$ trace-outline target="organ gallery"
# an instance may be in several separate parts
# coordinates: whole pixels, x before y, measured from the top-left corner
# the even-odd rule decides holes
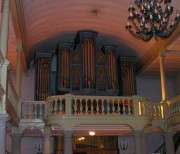
[[[66,94],[67,93],[82,95],[97,95],[101,96],[105,95],[112,96],[130,96],[136,94],[135,77],[134,66],[134,58],[128,57],[120,56],[119,52],[115,46],[107,45],[99,46],[96,39],[99,33],[92,31],[78,31],[73,43],[69,43],[59,42],[57,46],[55,51],[39,51],[35,53],[36,75],[36,90],[35,92],[36,100],[45,100],[49,96]]]

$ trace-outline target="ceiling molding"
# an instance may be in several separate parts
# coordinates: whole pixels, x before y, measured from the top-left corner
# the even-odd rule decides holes
[[[22,62],[23,72],[27,73],[27,67],[26,60],[28,55],[26,54],[28,53],[27,50],[28,50],[27,45],[26,35],[24,23],[24,13],[23,9],[22,2],[21,0],[11,0],[10,3],[10,9],[12,17],[14,29],[15,29],[16,39],[17,37],[17,42],[21,41],[22,39],[23,49],[22,60],[21,60]]]
[[[158,39],[157,41],[145,54],[136,64],[136,73],[140,73],[144,70],[157,58],[158,58],[162,51],[166,49],[166,47],[172,43],[180,34],[180,26],[179,24],[177,28],[174,32],[169,38],[165,39]]]

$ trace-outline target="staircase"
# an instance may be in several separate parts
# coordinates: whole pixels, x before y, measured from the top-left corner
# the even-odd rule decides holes
[[[178,149],[178,148],[180,144],[180,134],[178,131],[175,135],[174,133],[173,141],[174,139],[174,148],[176,154]],[[157,153],[166,154],[165,143],[164,143],[153,153]]]

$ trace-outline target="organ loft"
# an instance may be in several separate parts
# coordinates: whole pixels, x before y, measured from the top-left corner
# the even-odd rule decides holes
[[[49,96],[66,94],[69,93],[75,95],[95,95],[102,96],[106,95],[111,96],[131,96],[136,94],[135,77],[134,59],[131,57],[125,57],[120,54],[121,51],[117,51],[117,47],[108,45],[99,46],[97,42],[97,37],[98,33],[93,31],[78,31],[76,37],[72,43],[63,43],[59,42],[55,51],[39,51],[35,53],[36,73],[36,88],[35,94],[36,100],[45,100]]]

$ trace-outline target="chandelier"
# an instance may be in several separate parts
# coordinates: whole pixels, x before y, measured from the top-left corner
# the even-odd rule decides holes
[[[170,36],[176,28],[177,27],[180,20],[180,17],[178,11],[173,21],[170,17],[173,12],[173,8],[174,7],[170,6],[171,0],[135,0],[135,4],[136,4],[139,10],[139,13],[133,6],[131,2],[129,9],[130,15],[129,15],[126,27],[132,35],[133,35],[145,41],[149,41],[153,36],[156,40],[158,37],[165,38],[166,38]]]

